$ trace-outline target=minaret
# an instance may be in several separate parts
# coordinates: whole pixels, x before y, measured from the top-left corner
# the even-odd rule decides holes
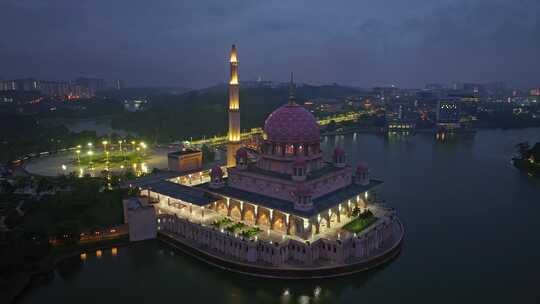
[[[227,156],[227,167],[234,167],[236,164],[235,155],[236,157],[236,151],[241,147],[240,126],[239,92],[238,71],[237,49],[235,45],[232,45],[232,49],[230,55],[230,73],[231,73],[229,85],[229,129],[228,133]]]
[[[291,72],[290,80],[289,85],[289,105],[294,105],[295,103],[295,99],[294,92],[295,86],[293,76],[293,72]]]

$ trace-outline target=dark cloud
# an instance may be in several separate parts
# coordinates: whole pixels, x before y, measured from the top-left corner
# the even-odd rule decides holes
[[[170,84],[194,87],[202,87],[224,81],[227,76],[226,56],[231,43],[236,43],[239,48],[242,79],[253,79],[260,75],[268,79],[286,79],[289,71],[294,70],[299,80],[315,83],[335,82],[364,86],[391,84],[406,86],[422,86],[425,82],[458,80],[471,81],[505,80],[520,85],[538,84],[540,41],[540,0],[442,0],[320,1],[240,1],[116,0],[75,1],[71,0],[2,0],[0,4],[0,25],[4,30],[0,45],[0,76],[6,78],[33,76],[41,78],[68,79],[82,75],[124,79],[133,84]]]

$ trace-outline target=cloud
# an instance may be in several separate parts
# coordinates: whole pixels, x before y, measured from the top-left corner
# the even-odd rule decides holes
[[[109,1],[35,0],[5,0],[0,3],[0,26],[8,30],[0,43],[0,64],[3,78],[35,76],[41,78],[68,79],[82,75],[124,79],[133,84],[171,84],[195,87],[202,87],[225,81],[227,74],[226,56],[231,43],[238,43],[240,55],[240,76],[244,79],[253,79],[260,75],[268,79],[285,80],[292,69],[300,81],[319,83],[337,82],[365,86],[395,83],[406,86],[423,86],[425,82],[458,80],[475,81],[505,80],[526,85],[539,84],[534,72],[540,68],[540,22],[536,17],[540,9],[540,2],[529,0],[463,0],[429,1],[425,0],[337,1],[240,1],[187,1],[165,0],[158,1],[126,0]]]

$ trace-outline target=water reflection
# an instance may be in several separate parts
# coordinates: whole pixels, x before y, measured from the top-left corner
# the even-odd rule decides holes
[[[402,254],[393,262],[375,270],[342,278],[302,281],[253,278],[213,267],[181,253],[171,255],[171,248],[157,242],[143,242],[120,248],[115,258],[110,250],[104,249],[102,259],[97,259],[94,252],[88,252],[85,261],[78,256],[71,263],[59,265],[58,276],[43,288],[32,289],[21,299],[20,303],[37,303],[50,302],[60,298],[76,299],[77,304],[92,303],[119,303],[130,297],[138,303],[180,302],[185,303],[310,303],[443,303],[477,302],[502,303],[535,303],[538,276],[540,248],[535,232],[540,230],[538,195],[540,180],[530,178],[511,167],[507,162],[514,151],[514,143],[526,139],[532,142],[540,141],[540,129],[508,131],[493,130],[479,132],[472,140],[464,138],[438,143],[434,134],[419,134],[410,137],[409,141],[389,144],[383,136],[364,134],[346,136],[341,140],[351,165],[361,160],[369,162],[375,176],[384,180],[383,195],[396,210],[408,229]],[[326,137],[320,146],[327,154],[332,152],[336,139]],[[90,290],[98,290],[90,297],[85,296]],[[519,278],[519,280],[501,280],[501,278]]]

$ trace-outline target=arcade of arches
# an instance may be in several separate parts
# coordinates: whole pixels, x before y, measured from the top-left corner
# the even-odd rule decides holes
[[[342,222],[346,223],[351,219],[351,215],[354,208],[366,208],[366,201],[358,196],[356,199],[348,200],[347,203],[340,204],[334,208],[329,209],[324,211],[312,218],[307,219],[280,211],[264,207],[250,203],[227,198],[218,201],[206,207],[236,221],[241,221],[249,225],[255,225],[266,229],[270,229],[280,233],[306,238],[314,234],[325,233],[334,227],[339,226]]]

